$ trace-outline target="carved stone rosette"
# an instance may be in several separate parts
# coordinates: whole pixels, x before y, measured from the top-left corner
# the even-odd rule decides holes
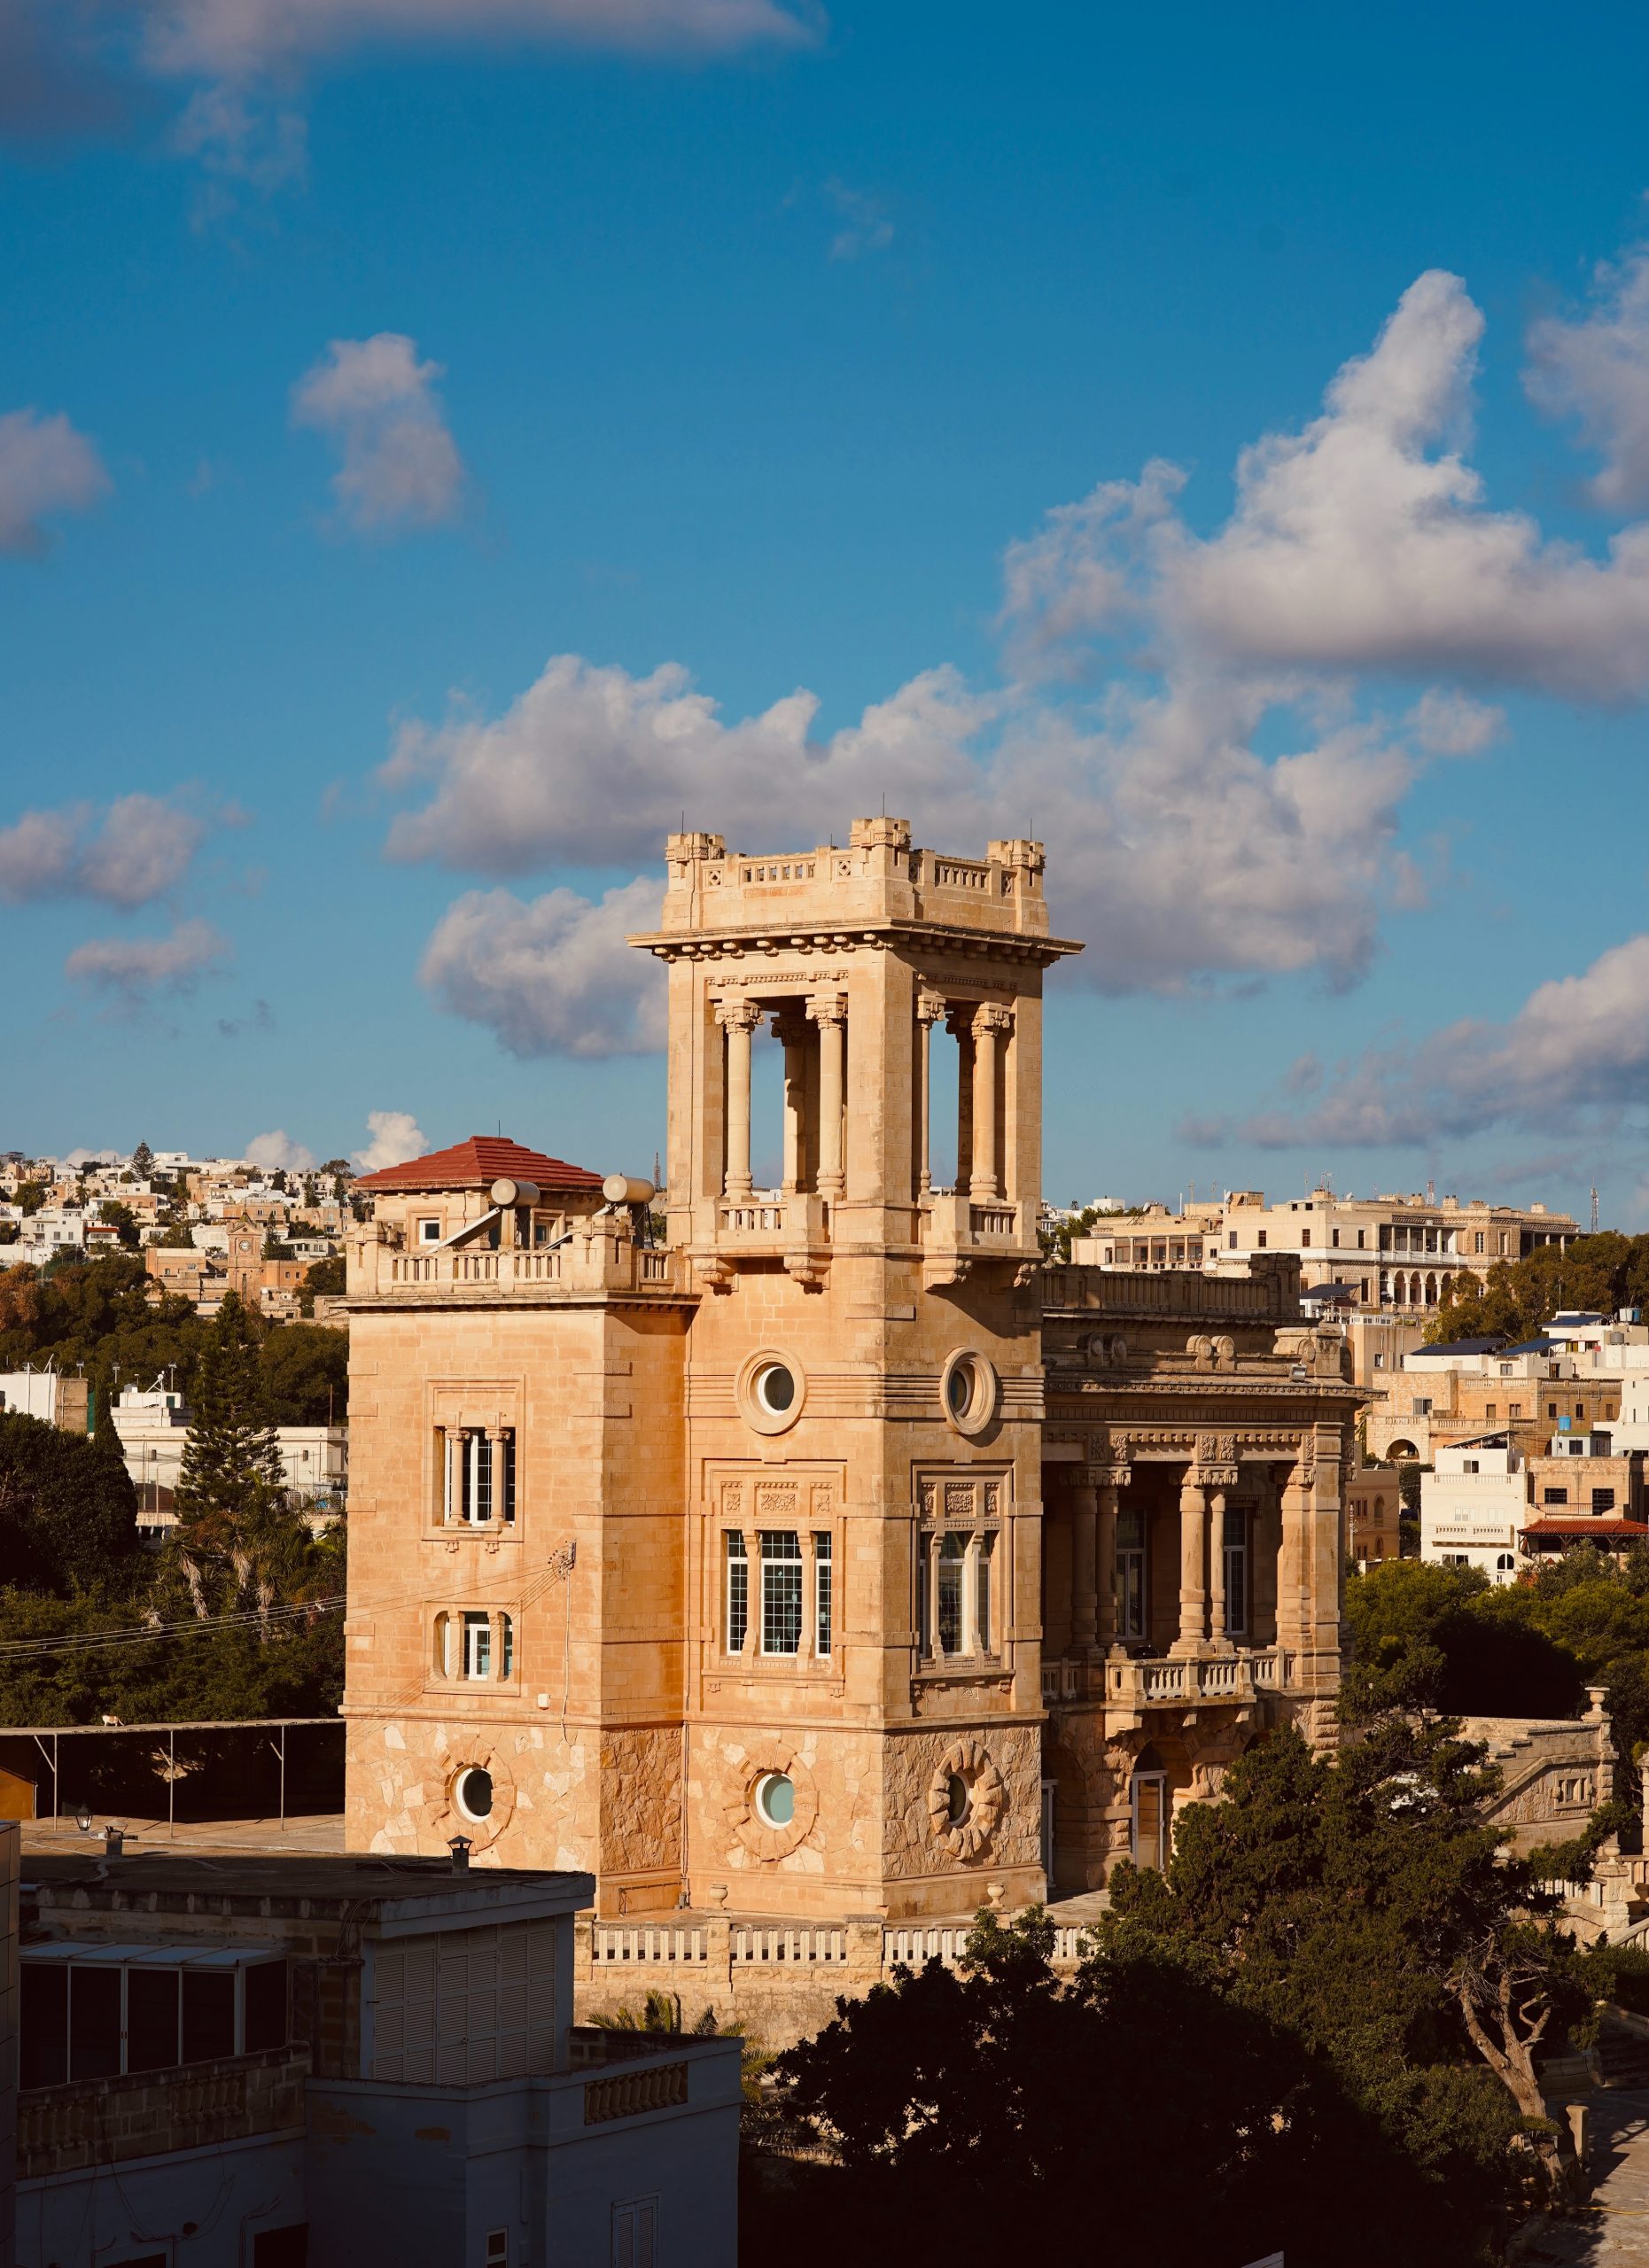
[[[781,1739],[752,1741],[743,1759],[737,1794],[724,1806],[723,1818],[735,1838],[758,1860],[771,1862],[784,1859],[802,1845],[813,1827],[820,1806],[814,1776],[794,1750]],[[782,1827],[771,1826],[756,1809],[756,1790],[764,1778],[775,1773],[789,1777],[793,1788],[793,1817]]]
[[[928,1807],[934,1837],[951,1855],[965,1861],[978,1857],[985,1848],[1000,1820],[1007,1798],[1006,1786],[986,1748],[976,1739],[969,1737],[956,1742],[945,1751],[932,1777],[928,1793]],[[951,1782],[960,1778],[968,1791],[967,1813],[959,1822],[951,1815]]]

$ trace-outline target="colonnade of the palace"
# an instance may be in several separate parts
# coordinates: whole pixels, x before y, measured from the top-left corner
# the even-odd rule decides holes
[[[1048,1511],[1068,1526],[1070,1581],[1067,1652],[1078,1657],[1101,1655],[1118,1644],[1145,1644],[1153,1630],[1171,1654],[1189,1655],[1237,1645],[1310,1643],[1315,1520],[1339,1520],[1338,1481],[1328,1501],[1321,1501],[1307,1464],[1254,1464],[1215,1469],[1189,1462],[1178,1472],[1160,1463],[1057,1465],[1048,1469]],[[1132,1504],[1138,1514],[1139,1550],[1160,1569],[1166,1557],[1162,1528],[1177,1522],[1177,1612],[1170,1618],[1159,1583],[1144,1627],[1127,1628],[1125,1588],[1119,1581],[1119,1527]],[[1241,1555],[1241,1601],[1227,1598],[1227,1546],[1234,1542]]]
[[[823,1197],[840,1196],[844,1185],[844,1134],[848,1052],[848,1002],[844,992],[826,990],[777,1002],[739,998],[719,1001],[713,1013],[725,1039],[725,1127],[723,1194],[733,1200],[751,1195],[751,1055],[753,1037],[766,1016],[784,1052],[782,1189],[789,1195],[809,1187]],[[1007,1196],[1002,1097],[1007,1052],[1015,1027],[1015,1010],[1002,1002],[956,1001],[925,988],[916,997],[911,1058],[914,1194],[922,1199],[932,1190],[931,1117],[933,1036],[941,1024],[958,1047],[957,1192],[987,1201]]]

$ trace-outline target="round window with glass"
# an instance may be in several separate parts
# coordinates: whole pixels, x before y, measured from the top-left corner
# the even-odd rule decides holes
[[[998,1380],[993,1368],[984,1357],[970,1350],[960,1350],[951,1355],[941,1373],[940,1388],[942,1406],[948,1422],[959,1430],[971,1433],[983,1429],[995,1414]]]
[[[752,1382],[752,1392],[758,1407],[771,1417],[786,1417],[794,1407],[797,1396],[797,1381],[793,1371],[782,1362],[773,1361],[766,1363],[758,1371]]]
[[[473,1823],[483,1823],[490,1817],[494,1801],[493,1776],[484,1767],[473,1767],[461,1772],[455,1785],[455,1798],[457,1808],[463,1816]]]
[[[795,1817],[795,1790],[793,1782],[787,1774],[769,1771],[758,1781],[754,1792],[754,1809],[764,1826],[776,1829],[788,1829]]]
[[[961,1775],[953,1773],[948,1778],[946,1791],[946,1824],[954,1829],[966,1823],[971,1811],[971,1794],[968,1783]]]
[[[739,1405],[745,1422],[760,1433],[774,1434],[788,1430],[800,1417],[806,1392],[805,1374],[793,1357],[782,1348],[766,1348],[751,1353],[740,1371],[737,1389]]]

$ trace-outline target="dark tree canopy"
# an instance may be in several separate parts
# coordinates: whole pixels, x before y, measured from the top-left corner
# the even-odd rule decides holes
[[[136,1526],[136,1494],[122,1461],[105,1433],[93,1437],[68,1433],[26,1415],[0,1413],[0,1581],[62,1596],[106,1587],[130,1573],[140,1550]]]
[[[270,1412],[275,1424],[314,1425],[343,1421],[347,1407],[348,1340],[345,1333],[331,1327],[294,1321],[268,1331],[261,1344],[261,1363]]]
[[[191,1300],[170,1295],[151,1300],[153,1285],[139,1255],[122,1252],[89,1260],[66,1254],[46,1269],[0,1267],[0,1369],[50,1361],[63,1369],[83,1368],[92,1386],[97,1410],[104,1410],[117,1389],[150,1384],[163,1374],[191,1404],[211,1324],[196,1315]],[[309,1346],[309,1326],[268,1323],[253,1312],[243,1310],[268,1371],[267,1391],[276,1424],[326,1422],[326,1386],[332,1386],[331,1412],[338,1423],[346,1416],[346,1336],[329,1330],[325,1349]]]
[[[1619,1751],[1630,1774],[1649,1739],[1649,1550],[1634,1549],[1622,1568],[1597,1550],[1581,1546],[1538,1572],[1532,1582],[1492,1588],[1478,1571],[1407,1560],[1385,1563],[1348,1581],[1346,1611],[1353,1652],[1347,1674],[1346,1707],[1354,1720],[1393,1705],[1426,1706],[1470,1715],[1567,1715],[1585,1708],[1587,1687],[1603,1688]]]
[[[1202,2268],[1286,2249],[1288,2258],[1385,2268],[1397,2238],[1412,2264],[1465,2261],[1454,2222],[1448,2247],[1435,2242],[1438,2197],[1426,2173],[1351,2096],[1330,2063],[1265,2010],[1232,1991],[1215,1964],[1188,1943],[1127,1926],[1106,1930],[1075,1979],[1062,1983],[1048,1966],[1053,1929],[1035,1912],[1007,1928],[983,1915],[961,1975],[932,1964],[839,2008],[837,2022],[778,2060],[789,2113],[833,2142],[841,2165],[784,2229],[784,2252],[809,2267],[843,2256],[910,2268],[985,2268],[1028,2258]],[[780,2234],[758,2197],[744,2233],[760,2258]]]
[[[1480,1572],[1403,1559],[1386,1562],[1348,1581],[1346,1610],[1353,1654],[1347,1675],[1347,1707],[1356,1720],[1390,1707],[1427,1707],[1456,1714],[1567,1716],[1585,1708],[1584,1679],[1575,1656],[1544,1627],[1540,1604],[1532,1593],[1519,1587],[1492,1588]]]

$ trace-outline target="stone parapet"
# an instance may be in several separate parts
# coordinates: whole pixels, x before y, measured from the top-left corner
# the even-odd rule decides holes
[[[31,2179],[165,2154],[213,2146],[259,2134],[302,2132],[308,2052],[284,2047],[167,2070],[101,2078],[19,2092],[18,2101],[17,2156],[19,2179]]]
[[[974,1924],[971,1916],[930,1923],[886,1923],[875,1918],[797,1925],[696,1913],[654,1924],[611,1923],[583,1915],[577,1925],[575,1989],[581,2020],[628,2009],[640,2016],[649,1992],[660,1993],[678,2008],[681,2025],[688,2030],[708,2011],[721,2022],[737,2020],[763,2047],[774,2051],[814,2033],[834,2016],[838,1998],[860,1998],[902,1968],[919,1969],[933,1960],[952,1969],[960,1966]],[[1083,1930],[1056,1928],[1053,1965],[1062,1973],[1072,1973],[1082,1959]]]

